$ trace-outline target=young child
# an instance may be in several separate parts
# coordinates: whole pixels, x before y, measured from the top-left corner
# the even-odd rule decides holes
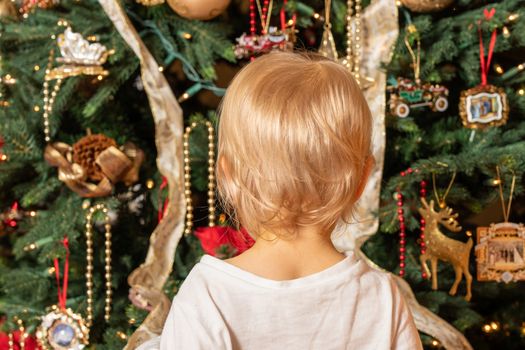
[[[254,246],[239,256],[223,261],[207,255],[194,267],[175,297],[160,340],[162,350],[271,349],[357,349],[361,350],[400,349],[423,349],[413,320],[402,297],[391,276],[374,270],[351,253],[345,256],[335,249],[329,236],[339,220],[351,221],[352,208],[364,188],[373,160],[370,150],[372,120],[369,109],[360,89],[347,69],[335,62],[316,56],[288,53],[272,53],[257,59],[243,68],[230,85],[223,100],[220,117],[217,178],[219,192],[240,223],[256,240]]]

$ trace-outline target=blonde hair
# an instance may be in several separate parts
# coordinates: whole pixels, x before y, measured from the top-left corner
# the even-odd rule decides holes
[[[219,193],[227,207],[233,211],[242,226],[253,235],[264,229],[271,232],[273,228],[293,232],[299,227],[314,225],[330,229],[341,219],[346,221],[350,219],[359,184],[366,171],[365,164],[370,154],[371,140],[371,113],[358,85],[346,68],[335,62],[316,55],[278,52],[267,54],[250,63],[238,73],[227,90],[221,106],[219,128],[217,180]]]

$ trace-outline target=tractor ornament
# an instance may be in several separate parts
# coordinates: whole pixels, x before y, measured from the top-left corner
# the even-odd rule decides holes
[[[449,90],[445,87],[439,84],[419,83],[410,79],[402,78],[397,78],[397,80],[393,79],[389,79],[389,85],[387,88],[390,94],[389,103],[388,101],[390,113],[400,118],[405,118],[409,115],[412,108],[427,107],[437,112],[444,112],[448,107],[448,98]]]

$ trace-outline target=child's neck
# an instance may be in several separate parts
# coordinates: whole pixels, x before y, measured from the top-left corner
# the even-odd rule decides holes
[[[273,280],[287,280],[294,279],[310,275],[324,270],[344,259],[346,257],[337,251],[330,240],[330,234],[321,231],[316,227],[300,228],[294,238],[288,239],[284,239],[274,238],[277,236],[269,232],[262,232],[256,240],[254,246],[242,254],[234,258],[225,261],[244,270],[265,278]]]

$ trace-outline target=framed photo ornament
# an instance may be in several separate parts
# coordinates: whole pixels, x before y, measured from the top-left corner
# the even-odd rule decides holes
[[[459,110],[463,125],[468,128],[475,129],[480,129],[492,126],[498,126],[503,125],[507,122],[509,112],[507,98],[506,94],[502,88],[486,84],[488,85],[480,85],[470,89],[461,92]]]
[[[525,226],[521,223],[518,224],[507,222],[492,224],[488,227],[477,227],[477,244],[475,248],[477,267],[477,281],[495,281],[508,283],[512,281],[518,281],[525,280]]]

